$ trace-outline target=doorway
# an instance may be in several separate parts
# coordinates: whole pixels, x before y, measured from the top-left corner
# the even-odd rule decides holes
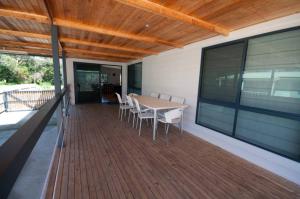
[[[122,66],[110,65],[103,65],[99,64],[78,62],[74,62],[74,78],[75,102],[76,104],[81,103],[118,103],[117,98],[114,92],[121,94],[122,86]]]
[[[116,95],[115,94],[116,92],[120,94],[121,96],[122,84],[122,70],[121,66],[105,65],[101,65],[101,84],[102,90],[101,88],[102,97],[102,103],[108,103],[113,104],[118,103],[118,100]]]

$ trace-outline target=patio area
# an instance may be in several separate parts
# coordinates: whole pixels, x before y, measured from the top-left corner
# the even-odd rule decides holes
[[[81,1],[67,0],[62,1],[48,0],[0,0],[0,54],[4,54],[0,61],[0,84],[7,85],[20,82],[24,83],[49,84],[53,90],[12,90],[8,88],[0,94],[0,198],[46,198],[50,199],[123,198],[171,198],[300,198],[300,1],[290,0],[98,0]],[[137,128],[127,121],[124,111],[132,113],[131,117],[138,118]],[[34,68],[28,56],[33,56],[42,62],[41,57],[49,57]],[[11,80],[20,74],[20,78]]]
[[[114,105],[87,104],[72,106],[68,120],[65,135],[65,146],[62,150],[59,162],[57,154],[53,165],[48,186],[46,198],[150,198],[276,198],[300,198],[299,186],[269,172],[225,151],[220,148],[193,136],[185,132],[181,135],[175,127],[170,129],[168,145],[165,139],[163,127],[158,127],[158,136],[156,141],[152,142],[152,129],[144,124],[142,134],[138,137],[138,131],[125,121],[118,120],[118,107]]]

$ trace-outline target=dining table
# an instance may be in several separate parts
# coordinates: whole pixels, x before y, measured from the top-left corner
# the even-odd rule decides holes
[[[149,109],[153,110],[154,115],[153,130],[153,142],[156,138],[156,134],[157,125],[157,119],[158,111],[174,109],[182,109],[181,127],[181,131],[182,130],[183,124],[183,112],[188,106],[188,105],[161,99],[149,96],[137,95],[139,96],[133,96],[138,100],[139,104]]]

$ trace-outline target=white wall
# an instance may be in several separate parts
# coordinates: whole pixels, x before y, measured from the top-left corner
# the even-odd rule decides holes
[[[71,104],[75,104],[74,82],[74,71],[73,62],[77,62],[92,63],[108,65],[118,65],[122,66],[122,94],[123,96],[126,95],[127,91],[127,64],[119,62],[109,62],[107,61],[82,59],[67,58],[66,61],[67,79],[67,84],[69,85],[70,89],[70,100]]]
[[[188,45],[181,49],[175,49],[160,54],[147,57],[143,59],[143,73],[142,90],[143,94],[147,95],[151,92],[155,92],[166,93],[172,95],[185,97],[189,108],[185,111],[184,118],[184,129],[189,132],[197,136],[223,148],[228,151],[258,165],[288,179],[300,184],[300,163],[295,162],[272,153],[253,146],[195,124],[196,106],[198,90],[198,84],[200,68],[201,51],[203,47],[209,46],[255,35],[296,26],[300,26],[300,14],[297,14],[277,19],[235,31],[231,32],[229,37],[219,36]]]

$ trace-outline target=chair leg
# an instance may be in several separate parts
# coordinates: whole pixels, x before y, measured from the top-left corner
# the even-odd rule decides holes
[[[167,124],[166,131],[165,130],[166,136],[166,141],[168,145],[168,137],[169,125],[171,124]]]
[[[139,133],[139,137],[141,134],[141,129],[142,123],[142,119],[140,118]]]
[[[139,117],[137,115],[136,124],[136,130],[138,127]]]
[[[120,114],[121,110],[119,106],[119,110],[118,119],[120,119]]]
[[[128,118],[128,124],[130,121],[130,117],[131,113],[129,109]]]
[[[133,113],[133,123],[132,128],[134,128],[135,118],[135,113]]]

